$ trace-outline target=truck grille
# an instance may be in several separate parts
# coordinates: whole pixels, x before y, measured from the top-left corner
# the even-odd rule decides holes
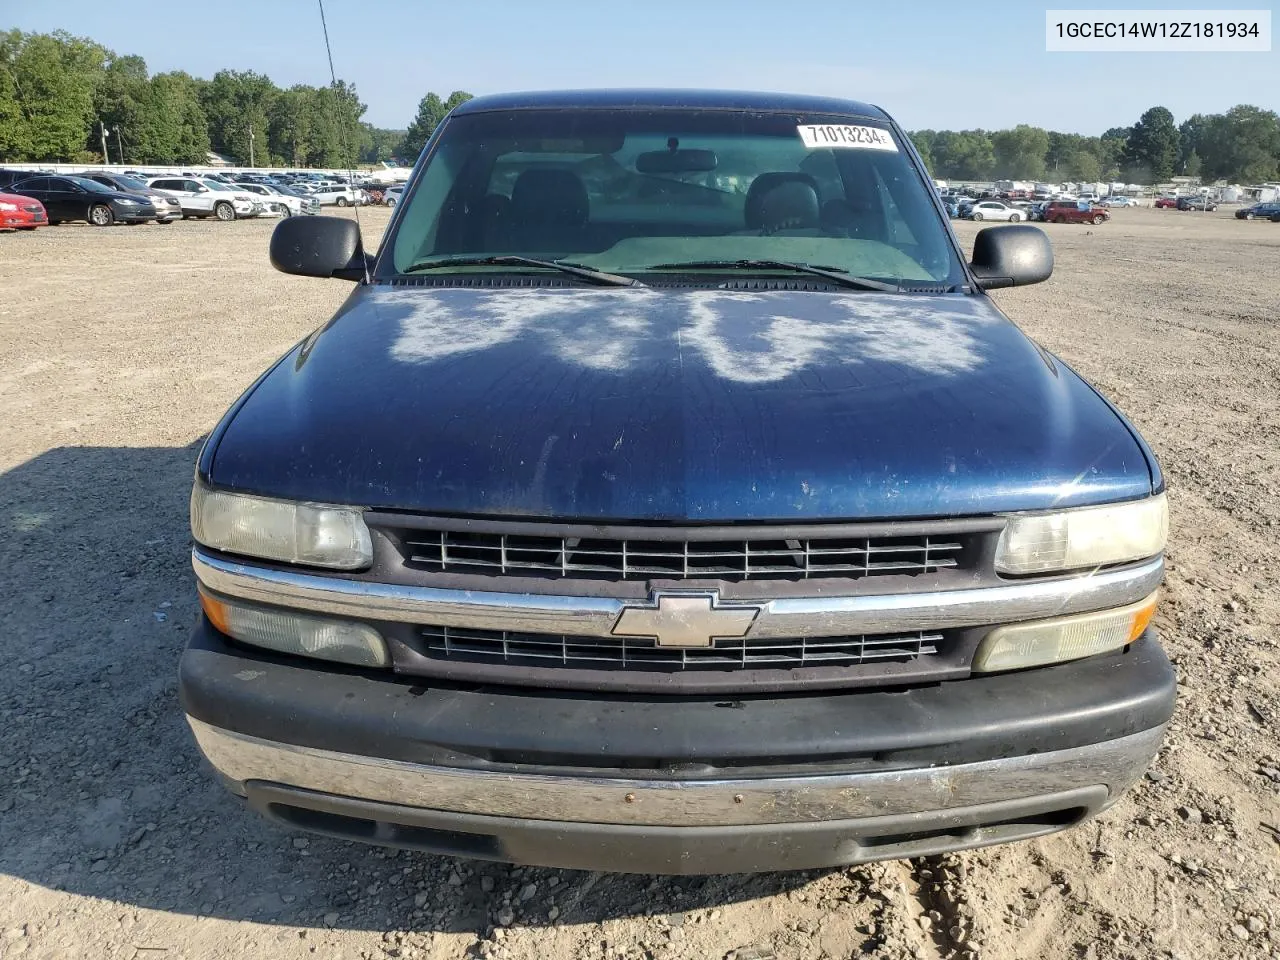
[[[851,666],[880,662],[906,662],[937,653],[944,640],[944,633],[914,632],[897,635],[834,636],[754,641],[741,638],[715,640],[710,648],[674,648],[657,646],[653,640],[617,637],[569,636],[428,626],[419,628],[427,656],[431,659],[533,666],[652,671],[712,669],[728,670],[757,668],[782,669],[822,666]]]
[[[881,575],[915,575],[959,566],[965,545],[959,536],[817,537],[779,539],[751,538],[715,540],[668,539],[630,539],[548,536],[416,528],[399,531],[402,547],[409,566],[431,572],[620,580],[705,578],[729,581],[775,578],[807,579],[828,577],[857,578]]]

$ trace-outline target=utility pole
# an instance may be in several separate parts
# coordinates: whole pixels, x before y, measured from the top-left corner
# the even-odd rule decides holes
[[[110,161],[107,150],[107,141],[108,131],[104,122],[100,120],[102,152],[105,164],[110,164]]]
[[[123,150],[123,141],[119,125],[118,124],[114,127],[114,131],[117,138],[117,144],[120,163],[123,167],[125,160]]]
[[[250,163],[250,167],[255,167],[254,156],[254,142],[255,136],[251,127],[249,130]]]

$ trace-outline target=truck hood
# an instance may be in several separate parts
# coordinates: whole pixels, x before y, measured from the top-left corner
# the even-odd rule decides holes
[[[1121,417],[1070,369],[1035,345],[984,296],[656,289],[470,289],[382,285],[358,288],[335,318],[284,357],[224,419],[201,460],[201,470],[218,486],[279,497],[426,512],[590,519],[703,521],[942,517],[1113,501],[1150,495],[1154,477],[1144,448]]]

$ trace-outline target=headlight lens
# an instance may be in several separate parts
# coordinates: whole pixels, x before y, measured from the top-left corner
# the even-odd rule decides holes
[[[366,624],[315,617],[297,612],[271,609],[213,596],[201,589],[200,596],[202,608],[213,625],[223,633],[244,643],[285,653],[368,667],[386,667],[390,662],[385,642],[377,630]]]
[[[358,508],[278,500],[210,489],[198,480],[193,489],[190,508],[192,533],[195,540],[206,546],[227,552],[283,562],[346,570],[364,569],[373,561],[371,540],[361,512]]]
[[[1150,623],[1156,609],[1158,594],[1154,592],[1142,601],[1124,607],[1084,614],[1003,626],[991,631],[979,645],[972,666],[973,672],[987,672],[1017,669],[1073,660],[1121,648],[1139,638]]]
[[[116,202],[122,205],[137,205],[139,201],[127,198],[117,198]]]
[[[1000,573],[1018,575],[1090,568],[1152,557],[1164,550],[1168,531],[1167,498],[1162,494],[1144,500],[1044,514],[1030,514],[1010,517],[998,543],[995,565]]]

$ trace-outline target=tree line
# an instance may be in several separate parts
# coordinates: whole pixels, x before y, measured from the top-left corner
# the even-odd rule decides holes
[[[1110,129],[1097,138],[1053,131],[1021,124],[1010,130],[916,131],[909,134],[933,176],[940,179],[975,180],[1008,179],[1063,182],[1123,181],[1150,184],[1168,181],[1174,174],[1246,184],[1280,180],[1280,115],[1251,105],[1239,105],[1222,114],[1195,114],[1178,126],[1171,111],[1161,105],[1148,109],[1131,127]]]
[[[206,80],[178,71],[150,75],[142,57],[118,54],[91,40],[62,32],[35,35],[13,30],[0,33],[0,161],[101,161],[104,130],[110,159],[140,164],[203,163],[210,150],[244,164],[334,168],[397,158],[412,162],[444,115],[471,95],[458,90],[445,97],[427,93],[406,131],[380,129],[360,120],[366,110],[353,84],[276,86],[267,76],[250,71],[223,70]],[[934,176],[943,179],[1161,182],[1176,174],[1249,183],[1280,179],[1280,119],[1275,112],[1241,104],[1222,114],[1195,114],[1177,126],[1170,110],[1157,106],[1146,111],[1131,127],[1111,129],[1095,138],[1022,124],[1007,130],[919,130],[909,134]]]
[[[104,131],[110,161],[143,164],[205,163],[211,149],[241,164],[340,167],[356,162],[372,163],[398,156],[405,132],[378,129],[360,120],[366,109],[352,84],[279,88],[266,76],[250,71],[223,70],[206,80],[178,71],[150,75],[143,57],[118,54],[91,40],[64,33],[30,34],[14,30],[0,33],[0,161],[101,162]]]

